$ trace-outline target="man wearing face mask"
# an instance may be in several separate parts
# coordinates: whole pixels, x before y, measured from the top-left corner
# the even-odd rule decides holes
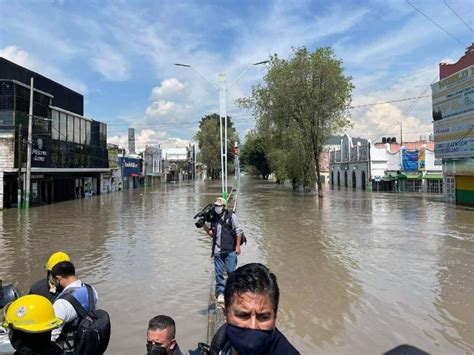
[[[205,224],[202,226],[213,240],[212,245],[212,254],[214,258],[215,272],[215,292],[218,303],[224,303],[224,269],[227,268],[228,275],[234,272],[237,266],[237,257],[241,252],[241,243],[243,231],[241,227],[237,215],[233,212],[229,211],[225,208],[226,200],[219,196],[214,203],[215,218],[211,222],[211,228]]]
[[[257,263],[253,263],[239,267],[228,279],[225,288],[225,304],[224,313],[226,317],[226,323],[216,333],[212,341],[211,348],[211,354],[228,355],[236,354],[241,355],[296,355],[300,352],[291,345],[284,335],[276,327],[276,322],[279,299],[279,289],[275,275],[264,265]]]
[[[54,302],[54,300],[58,294],[55,283],[51,276],[51,271],[54,266],[58,263],[64,261],[70,261],[70,257],[67,253],[59,251],[52,254],[48,260],[45,266],[47,273],[46,278],[38,281],[33,284],[30,289],[29,294],[33,294],[40,295],[47,298],[50,302]]]
[[[146,346],[147,350],[147,355],[182,355],[182,353],[175,338],[176,332],[175,322],[171,317],[164,315],[157,315],[149,321],[147,333],[147,342]]]

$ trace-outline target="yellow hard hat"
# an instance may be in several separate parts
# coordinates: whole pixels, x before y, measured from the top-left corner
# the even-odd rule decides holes
[[[7,306],[5,313],[5,319],[2,325],[6,328],[11,327],[18,330],[31,333],[39,333],[49,331],[58,327],[63,323],[63,320],[55,316],[53,305],[51,303],[47,298],[39,295],[27,295],[19,298]]]
[[[68,254],[64,252],[57,252],[53,254],[52,254],[48,260],[47,264],[45,266],[48,271],[51,271],[54,266],[58,263],[64,261],[70,261],[70,258]]]

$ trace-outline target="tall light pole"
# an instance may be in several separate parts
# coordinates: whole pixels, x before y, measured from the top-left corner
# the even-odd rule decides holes
[[[35,78],[31,77],[30,88],[30,98],[28,127],[27,150],[27,163],[25,187],[25,198],[24,205],[25,209],[29,209],[30,205],[30,188],[31,166],[32,144],[32,137],[33,115],[33,108],[34,86],[34,79]]]
[[[219,74],[219,87],[216,86],[207,78],[193,66],[188,64],[175,63],[176,66],[184,67],[193,69],[198,75],[210,84],[213,88],[217,90],[219,94],[220,138],[220,147],[221,169],[222,196],[226,199],[228,198],[227,185],[227,134],[227,91],[232,87],[254,66],[268,63],[270,61],[261,61],[250,65],[239,75],[235,81],[231,83],[229,87],[227,87],[227,83],[225,78],[225,74]],[[224,135],[223,132],[223,125],[224,127]]]

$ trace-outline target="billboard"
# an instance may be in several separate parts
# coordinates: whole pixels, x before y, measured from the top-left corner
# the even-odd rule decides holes
[[[433,124],[435,148],[435,155],[436,159],[454,159],[459,158],[474,157],[474,64],[447,77],[432,85]]]
[[[470,112],[474,112],[474,64],[436,83],[432,84],[432,96],[433,120],[436,121],[453,118],[460,114],[464,114]]]
[[[114,169],[118,169],[118,149],[116,148],[109,148],[108,150],[108,154],[109,168]]]
[[[418,164],[419,156],[418,149],[402,149],[402,170],[405,171],[418,171]]]

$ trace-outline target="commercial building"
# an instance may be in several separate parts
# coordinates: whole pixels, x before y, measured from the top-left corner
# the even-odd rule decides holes
[[[107,136],[106,124],[84,117],[84,107],[82,95],[41,75],[0,57],[0,208],[13,207],[18,205],[18,190],[25,190],[27,153],[28,118],[31,87],[30,78],[34,79],[31,169],[31,204],[46,204],[101,193],[101,173],[109,173],[106,144]]]
[[[154,185],[160,183],[160,181],[163,171],[162,150],[159,145],[157,146],[146,146],[144,153],[144,173],[146,180],[146,185],[149,186]]]
[[[442,159],[444,183],[444,194],[446,202],[454,202],[459,204],[474,205],[474,44],[472,44],[455,64],[446,64],[442,63],[439,65],[440,81],[432,84],[433,124],[435,145],[434,150],[436,159]]]
[[[373,144],[368,140],[361,138],[354,139],[346,134],[342,137],[339,150],[333,144],[333,149],[330,153],[330,185],[365,189],[370,188],[377,191],[418,192],[443,193],[443,184],[441,170],[441,165],[436,165],[433,150],[434,142],[425,137],[416,142],[405,142],[402,147],[394,138],[386,139],[382,142]]]

